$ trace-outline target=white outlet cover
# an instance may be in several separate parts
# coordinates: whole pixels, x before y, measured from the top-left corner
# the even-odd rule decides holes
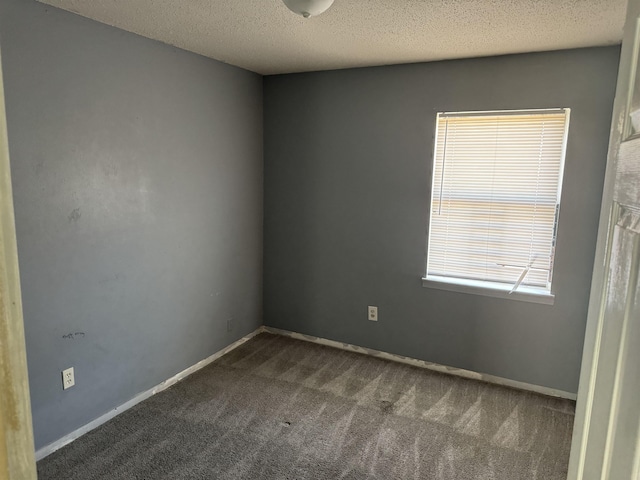
[[[377,321],[378,319],[378,307],[376,306],[368,306],[368,320],[373,321]]]
[[[63,389],[67,389],[74,386],[75,384],[74,368],[72,367],[62,371],[62,373]]]

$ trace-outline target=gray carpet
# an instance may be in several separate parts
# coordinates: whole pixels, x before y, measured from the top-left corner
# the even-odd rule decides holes
[[[573,402],[555,399],[437,373],[379,359],[268,334],[262,334],[169,389],[145,401],[37,463],[40,480],[53,479],[359,479],[518,480],[522,479],[565,480],[573,421]]]

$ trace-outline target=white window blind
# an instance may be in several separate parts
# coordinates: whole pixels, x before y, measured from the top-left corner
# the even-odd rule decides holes
[[[438,114],[434,161],[427,268],[427,279],[443,281],[450,279],[458,282],[466,280],[492,283],[514,291],[523,287],[534,287],[542,293],[550,292],[554,258],[556,230],[569,116],[569,109],[546,111],[482,112]]]

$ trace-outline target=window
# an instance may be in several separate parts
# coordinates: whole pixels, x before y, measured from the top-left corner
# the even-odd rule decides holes
[[[437,116],[426,277],[423,282],[426,286],[548,303],[554,303],[551,288],[561,187],[570,109],[553,110],[441,113]]]

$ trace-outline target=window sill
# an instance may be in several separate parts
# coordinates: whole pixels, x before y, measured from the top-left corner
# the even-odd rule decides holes
[[[531,287],[526,287],[520,286],[516,292],[510,293],[511,287],[483,281],[465,280],[459,280],[450,278],[430,276],[421,279],[423,287],[432,288],[469,294],[485,296],[550,305],[554,305],[555,294]]]

